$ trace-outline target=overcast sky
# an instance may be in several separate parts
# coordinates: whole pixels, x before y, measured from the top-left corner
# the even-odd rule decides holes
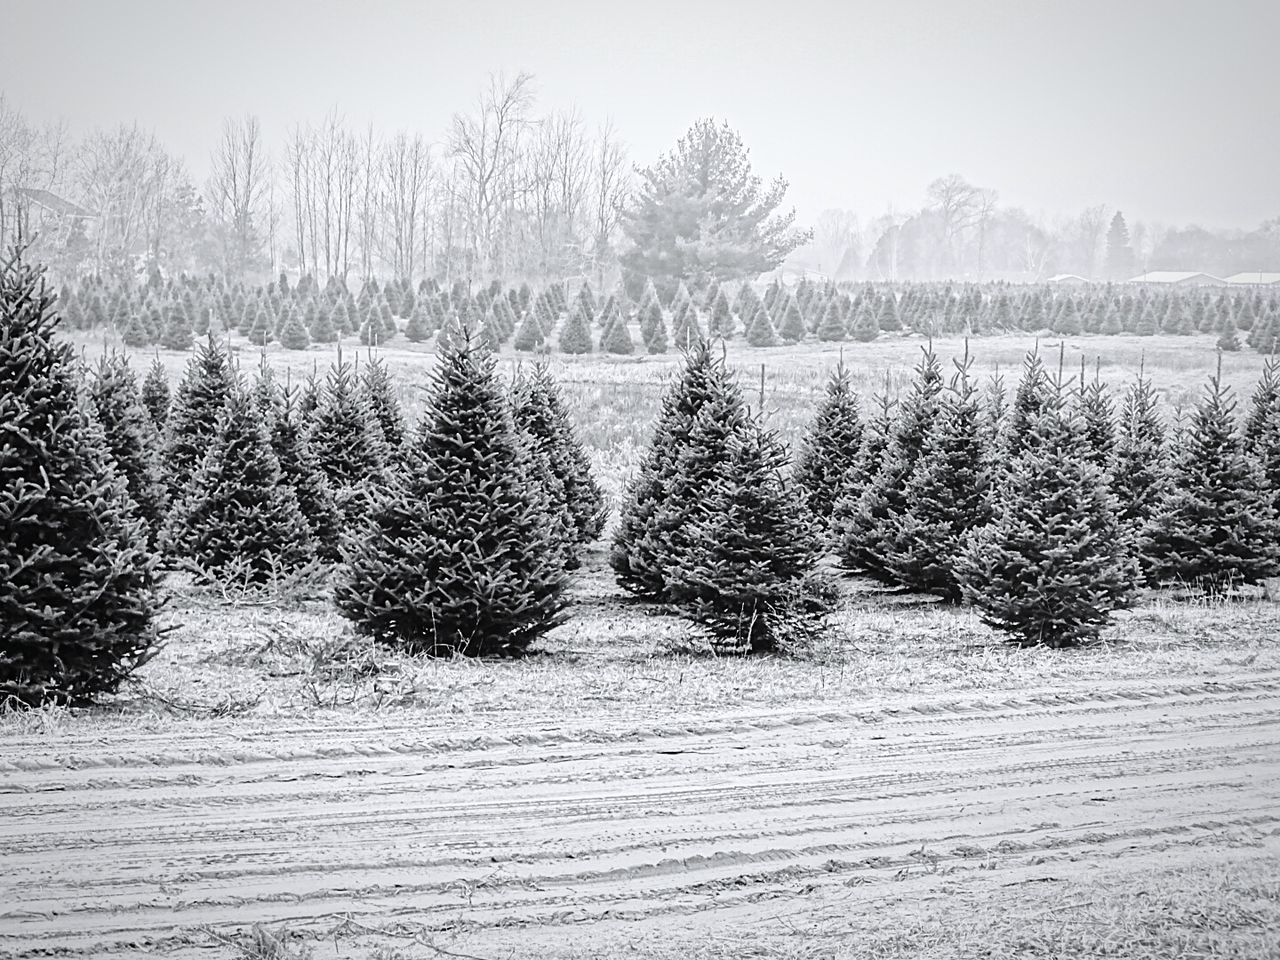
[[[471,107],[490,72],[532,72],[541,109],[577,106],[590,123],[612,119],[636,163],[648,164],[701,115],[726,119],[740,130],[761,175],[785,174],[803,222],[827,207],[851,208],[866,217],[918,207],[928,181],[951,172],[999,191],[1001,201],[1052,217],[1103,202],[1135,219],[1250,227],[1280,212],[1280,0],[1062,2],[974,0],[903,2],[706,0],[617,2],[562,0],[471,0],[337,3],[242,0],[135,2],[129,0],[0,0],[0,91],[33,120],[64,118],[76,132],[136,119],[203,178],[222,117],[253,112],[276,144],[297,120],[316,120],[335,105],[355,125],[417,130],[440,142],[453,112]]]

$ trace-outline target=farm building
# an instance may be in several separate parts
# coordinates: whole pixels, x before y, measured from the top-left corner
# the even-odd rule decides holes
[[[1052,284],[1088,284],[1090,281],[1081,276],[1073,274],[1059,274],[1048,278],[1047,283]]]
[[[1130,279],[1127,283],[1136,284],[1185,287],[1192,286],[1206,286],[1225,285],[1225,280],[1203,272],[1153,271]]]
[[[11,192],[16,206],[19,229],[15,232],[28,237],[34,234],[49,231],[64,241],[71,233],[97,218],[97,214],[47,190],[35,188],[15,187]]]
[[[1241,272],[1226,278],[1226,283],[1235,286],[1253,286],[1275,288],[1280,289],[1280,272]]]

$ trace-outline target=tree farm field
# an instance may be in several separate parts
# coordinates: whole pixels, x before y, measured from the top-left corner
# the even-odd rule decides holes
[[[1102,642],[1077,649],[1013,648],[964,609],[842,578],[840,606],[823,638],[795,655],[717,659],[691,639],[684,622],[627,599],[614,582],[602,541],[573,578],[571,617],[519,661],[415,660],[351,634],[321,585],[271,602],[197,590],[183,574],[170,575],[166,644],[134,681],[92,709],[7,710],[0,720],[0,956],[345,957],[1034,957],[1280,957],[1280,606],[1257,595],[1198,599],[1152,591],[1104,632]],[[678,354],[655,358],[552,357],[549,361],[606,493],[615,505],[641,456]],[[1143,367],[1164,399],[1166,415],[1189,406],[1217,362],[1212,336],[1067,339],[1061,361],[1069,373],[1095,366],[1117,392]],[[788,443],[798,443],[840,351],[835,344],[763,349],[728,346],[746,393]],[[904,385],[925,341],[904,336],[842,347],[867,412],[874,393]],[[381,348],[411,419],[419,409],[432,349],[395,341]],[[1011,392],[1032,336],[999,336],[969,342],[983,380],[999,368]],[[330,363],[332,347],[290,352],[270,345],[264,361],[296,380]],[[1263,361],[1247,352],[1223,356],[1223,378],[1244,404]],[[237,337],[240,368],[250,374],[263,353]],[[945,365],[966,346],[950,338],[933,342]],[[160,351],[175,383],[187,355]],[[1038,344],[1052,370],[1060,352],[1056,338]],[[90,359],[104,345],[100,335],[77,341]]]

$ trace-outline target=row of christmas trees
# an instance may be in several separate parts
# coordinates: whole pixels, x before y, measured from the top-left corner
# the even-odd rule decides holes
[[[1280,303],[1274,294],[1137,289],[1098,285],[1082,289],[938,284],[836,284],[802,280],[792,288],[773,281],[760,294],[751,283],[712,283],[694,293],[682,283],[665,302],[648,281],[633,300],[624,285],[605,293],[582,281],[551,283],[536,294],[527,282],[507,290],[496,280],[474,291],[460,281],[451,284],[366,281],[355,294],[334,278],[322,289],[308,277],[293,286],[286,276],[254,289],[213,277],[158,280],[139,289],[92,279],[62,289],[58,307],[75,329],[113,323],[128,346],[188,350],[209,330],[234,330],[258,346],[276,341],[293,350],[352,336],[369,345],[400,337],[419,343],[438,336],[442,344],[460,326],[476,327],[493,347],[511,343],[518,350],[628,354],[637,350],[633,327],[649,353],[665,353],[672,345],[685,346],[701,333],[763,347],[814,339],[824,341],[873,340],[883,332],[906,330],[931,335],[1047,330],[1066,337],[1084,334],[1214,334],[1225,351],[1239,349],[1241,336],[1260,353],[1272,353],[1280,339]]]
[[[334,601],[361,631],[427,653],[515,653],[563,618],[565,574],[603,525],[603,502],[545,368],[502,387],[489,349],[463,328],[442,353],[419,426],[408,434],[383,365],[336,363],[322,383],[278,384],[265,367],[250,384],[211,338],[194,356],[171,402],[162,368],[155,364],[140,389],[123,357],[103,358],[86,384],[70,349],[53,338],[56,314],[36,272],[13,257],[0,270],[0,403],[5,414],[0,469],[6,491],[0,597],[5,627],[0,692],[25,699],[78,698],[115,686],[151,652],[160,555],[181,559],[202,577],[222,584],[273,582],[335,559]],[[901,404],[881,396],[866,423],[843,369],[835,374],[793,474],[785,447],[754,411],[707,339],[697,339],[664,402],[651,448],[626,497],[609,557],[622,586],[639,597],[676,606],[727,651],[770,650],[813,634],[835,601],[818,559],[832,546],[846,566],[901,586],[973,602],[989,621],[1029,643],[1067,644],[1093,636],[1112,610],[1128,603],[1140,581],[1253,582],[1277,569],[1276,491],[1280,489],[1280,377],[1268,363],[1243,432],[1216,377],[1175,441],[1166,441],[1149,382],[1139,377],[1117,417],[1100,381],[1052,379],[1032,355],[1011,405],[997,380],[980,398],[966,355],[945,388],[939,362],[928,349]]]

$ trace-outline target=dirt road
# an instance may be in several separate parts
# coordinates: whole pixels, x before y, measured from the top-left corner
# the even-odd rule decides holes
[[[1101,865],[1192,862],[1243,847],[1280,854],[1280,673],[1263,672],[1174,688],[1131,683],[989,701],[976,696],[897,701],[821,713],[779,710],[703,717],[625,716],[566,721],[540,715],[515,728],[459,729],[447,717],[329,718],[304,726],[195,722],[186,731],[97,742],[90,733],[0,741],[0,956],[227,955],[216,943],[257,922],[378,942],[366,927],[488,957],[538,955],[540,943],[619,943],[697,928],[752,932],[827,910],[853,911],[943,884],[982,887],[1086,875]]]

